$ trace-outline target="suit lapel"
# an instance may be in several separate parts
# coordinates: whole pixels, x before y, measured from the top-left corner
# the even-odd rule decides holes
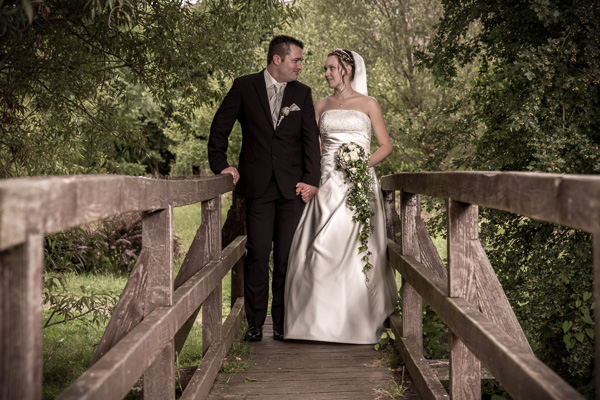
[[[270,125],[272,126],[272,120],[271,113],[266,86],[266,83],[264,77],[264,70],[257,74],[254,84],[261,104],[266,116],[267,116]]]
[[[266,83],[264,77],[264,70],[263,70],[257,74],[254,84],[261,104],[270,125],[272,126],[272,119],[269,101],[266,87]],[[285,88],[282,100],[281,107],[291,106],[293,97],[296,87],[296,82],[288,82]]]

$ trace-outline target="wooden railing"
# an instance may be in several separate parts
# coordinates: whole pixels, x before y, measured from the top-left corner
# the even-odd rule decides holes
[[[222,238],[220,196],[234,189],[230,177],[161,180],[118,176],[68,176],[0,181],[0,291],[2,312],[0,316],[0,399],[40,399],[42,391],[42,308],[43,236],[127,212],[142,212],[143,224],[143,249],[96,352],[91,367],[58,397],[62,399],[121,399],[143,375],[145,399],[173,399],[175,394],[174,356],[181,347],[201,305],[203,316],[203,359],[181,398],[205,398],[243,317],[242,278],[245,236],[241,235],[243,206],[235,201],[227,223],[239,231]],[[495,208],[593,233],[594,249],[594,301],[600,294],[600,178],[526,173],[402,173],[381,178],[386,204],[389,261],[402,274],[402,319],[391,318],[391,324],[396,333],[396,342],[416,386],[424,399],[480,399],[481,363],[513,397],[520,399],[542,398],[573,399],[582,397],[534,355],[478,239],[478,206]],[[423,357],[422,300],[430,304],[447,325],[451,333],[449,367],[450,395]],[[173,207],[202,202],[202,223],[177,276],[173,282],[172,227]],[[420,194],[447,199],[448,225],[448,267],[444,267],[420,216]],[[221,280],[232,269],[232,311],[223,325],[221,313]],[[400,199],[400,218],[395,210],[396,190]],[[599,320],[594,321],[597,343]],[[596,345],[596,366],[600,359],[600,353]]]
[[[388,228],[388,254],[390,262],[401,275],[402,318],[392,318],[391,323],[397,337],[396,342],[413,381],[424,399],[481,399],[481,363],[515,399],[578,399],[583,397],[534,355],[478,238],[478,206],[501,210],[556,224],[563,225],[592,233],[594,249],[594,302],[599,305],[600,285],[600,177],[530,173],[456,172],[452,173],[404,173],[382,177],[381,184],[385,199]],[[422,301],[427,302],[446,324],[451,334],[449,345],[449,395],[423,356]],[[421,217],[420,194],[447,200],[448,266],[444,266],[431,240]],[[595,351],[596,367],[600,366],[599,335],[600,320],[595,318]],[[395,212],[395,191],[399,191],[400,217]],[[600,374],[596,373],[596,388],[600,387]]]
[[[2,312],[0,316],[0,399],[40,399],[42,395],[42,289],[44,236],[79,225],[130,212],[142,212],[142,251],[116,307],[89,369],[60,395],[60,399],[116,399],[124,397],[143,375],[144,397],[148,399],[173,399],[175,395],[174,353],[182,347],[201,305],[203,322],[202,340],[204,353],[201,363],[181,398],[203,398],[208,392],[237,331],[243,314],[241,275],[246,236],[238,236],[222,250],[220,195],[233,190],[231,177],[190,178],[162,180],[143,178],[99,175],[16,179],[0,181],[0,291]],[[202,202],[202,223],[177,276],[173,282],[173,207]],[[222,325],[221,281],[232,268],[232,311]]]

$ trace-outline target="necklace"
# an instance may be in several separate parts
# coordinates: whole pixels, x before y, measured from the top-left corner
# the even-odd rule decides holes
[[[347,96],[347,97],[342,99],[342,101],[340,101],[340,98],[334,94],[333,96],[338,103],[340,108],[343,108],[343,102],[349,98],[354,94],[354,91]],[[345,90],[343,90],[339,92],[341,93]]]

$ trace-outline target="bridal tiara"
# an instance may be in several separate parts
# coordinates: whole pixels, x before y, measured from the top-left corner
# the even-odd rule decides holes
[[[331,54],[333,54],[340,57],[342,60],[346,62],[352,66],[354,66],[354,59],[351,53],[349,53],[345,50],[341,48],[339,48],[334,50]]]

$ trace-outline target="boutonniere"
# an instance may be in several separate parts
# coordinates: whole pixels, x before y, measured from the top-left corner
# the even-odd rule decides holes
[[[280,126],[279,125],[284,118],[288,116],[290,112],[296,111],[300,111],[301,110],[294,102],[291,106],[287,107],[282,107],[280,111],[280,116],[276,126]]]

